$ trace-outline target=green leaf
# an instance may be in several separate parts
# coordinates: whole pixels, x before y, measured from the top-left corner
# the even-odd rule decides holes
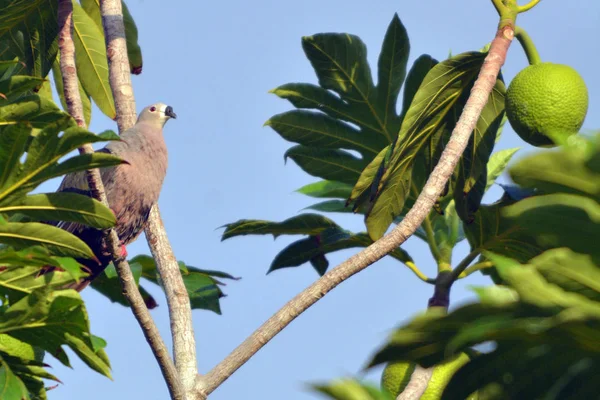
[[[312,64],[321,87],[309,84],[287,84],[272,90],[274,94],[289,101],[298,108],[316,110],[320,113],[297,110],[274,116],[267,123],[286,139],[301,144],[288,150],[286,157],[290,157],[307,173],[328,180],[354,184],[363,169],[383,148],[391,143],[397,135],[401,120],[396,111],[397,99],[406,71],[406,63],[409,51],[409,44],[405,29],[396,14],[389,25],[379,59],[378,86],[374,86],[366,56],[366,47],[359,37],[347,34],[324,33],[302,38],[302,43],[306,56]],[[358,160],[345,149],[356,150],[364,157]]]
[[[312,235],[307,238],[296,241],[286,247],[276,256],[271,265],[268,273],[278,269],[289,267],[295,267],[303,264],[310,261],[321,276],[325,273],[329,264],[325,255],[336,251],[353,248],[362,248],[367,247],[373,243],[369,236],[365,233],[361,233],[355,234],[337,227],[331,227],[317,234]],[[401,248],[398,248],[388,254],[388,255],[404,263],[413,262],[409,254]],[[313,264],[317,262],[317,267]]]
[[[389,166],[385,171],[376,191],[377,196],[371,211],[367,216],[366,222],[369,233],[373,239],[378,239],[383,235],[396,216],[400,215],[409,194],[413,162],[417,153],[444,120],[461,96],[472,84],[483,61],[485,55],[476,52],[459,55],[436,65],[429,72],[419,88],[403,121],[398,138],[398,144],[393,148]]]
[[[410,48],[408,35],[397,14],[395,14],[389,26],[384,38],[378,62],[378,82],[376,90],[377,96],[378,109],[384,111],[383,118],[383,125],[388,127],[388,120],[392,121],[397,119],[397,114],[396,110],[398,95],[406,75],[406,70]]]
[[[29,393],[22,380],[17,377],[10,368],[10,366],[6,363],[2,357],[0,357],[0,398],[7,400],[17,400],[30,399]]]
[[[40,78],[44,78],[50,70],[55,57],[58,51],[57,40],[58,31],[57,14],[57,3],[44,0],[1,0],[0,5],[1,12],[0,19],[0,53],[3,60],[13,60],[16,56],[23,63],[28,74]]]
[[[423,54],[416,59],[408,73],[404,89],[401,116],[405,116],[418,90],[426,76],[433,67],[438,64],[438,61],[434,59],[429,55]]]
[[[322,384],[312,385],[313,390],[322,394],[331,399],[344,400],[393,400],[393,396],[387,392],[383,391],[372,385],[362,383],[356,380],[346,378],[334,380],[326,384]]]
[[[96,353],[91,340],[89,328],[89,322],[84,304],[77,292],[70,290],[49,292],[46,290],[39,290],[13,304],[0,315],[0,333],[8,333],[18,339],[34,346],[40,347],[59,359],[64,365],[69,366],[69,361],[61,346],[66,345],[84,362],[92,369],[110,378],[110,367],[103,358]]]
[[[520,148],[512,148],[510,149],[506,149],[496,152],[491,155],[487,165],[487,178],[485,190],[486,191],[494,184],[496,180],[502,173],[506,168],[511,159],[514,155]]]
[[[377,154],[379,150],[376,145],[369,145],[364,139],[364,135],[350,125],[330,117],[322,113],[318,113],[300,110],[294,110],[272,116],[264,125],[271,127],[281,136],[285,139],[305,146],[314,147],[321,149],[337,149],[341,148],[355,150],[359,152],[363,155],[371,157]]]
[[[0,206],[0,212],[9,214],[16,213],[20,213],[39,221],[67,221],[81,223],[99,229],[106,229],[112,227],[116,222],[115,216],[111,210],[98,201],[87,196],[74,193],[49,193],[47,194],[39,194],[26,196],[23,200],[18,203],[8,206]]]
[[[0,226],[0,243],[20,248],[36,245],[41,245],[49,249],[53,254],[58,255],[74,257],[93,258],[94,254],[90,248],[80,239],[72,234],[59,228],[41,223],[33,222],[24,223],[12,222]]]
[[[69,284],[73,283],[86,275],[76,261],[70,258],[51,256],[47,249],[40,247],[31,247],[18,251],[6,248],[0,249],[0,293],[5,296],[13,303],[37,289],[47,287],[55,289],[62,288]],[[48,267],[55,267],[59,268],[51,271],[44,270]]]
[[[234,279],[238,279],[224,272],[200,269],[192,266],[187,266],[184,262],[179,262],[183,280],[188,292],[193,309],[206,309],[221,315],[220,300],[224,295],[219,286],[224,284],[215,278]],[[91,286],[112,301],[125,306],[130,306],[123,295],[116,271],[111,264],[97,279],[92,282]],[[139,255],[129,260],[136,282],[139,286],[139,278],[143,278],[162,287],[154,259],[145,255]],[[143,287],[139,287],[148,308],[153,308],[157,306],[156,301]]]
[[[137,75],[141,73],[143,63],[141,49],[138,43],[138,32],[137,27],[129,10],[124,1],[122,2],[123,22],[124,22],[127,48],[131,72]],[[99,2],[99,0],[81,0],[80,3],[87,14],[92,18],[99,30],[103,33],[104,29],[102,23]]]
[[[56,56],[56,60],[52,68],[52,71],[56,88],[63,110],[68,110],[68,109],[64,95],[64,90],[62,73],[60,69],[60,54]],[[85,121],[87,126],[89,126],[91,122],[91,115],[92,109],[90,97],[85,91],[81,82],[81,81],[78,75],[78,87],[82,104],[83,112]]]
[[[50,124],[62,124],[72,119],[69,115],[61,111],[54,102],[49,99],[41,97],[37,95],[30,95],[18,99],[6,105],[0,107],[0,126],[13,124],[18,122],[25,123],[34,128],[44,128]]]
[[[274,222],[262,220],[249,220],[245,219],[222,226],[226,228],[222,236],[221,240],[225,240],[236,236],[247,235],[264,235],[271,234],[276,238],[281,235],[295,235],[302,234],[311,235],[318,234],[328,228],[337,227],[337,224],[328,218],[317,214],[308,214],[308,213],[292,217],[281,222]]]
[[[594,171],[589,164],[589,160],[600,153],[599,149],[587,154],[575,149],[561,149],[560,151],[546,152],[540,152],[526,157],[515,164],[510,170],[510,175],[514,182],[526,188],[535,188],[547,193],[563,192],[567,193],[580,194],[591,197],[600,203],[600,170]]]
[[[352,189],[352,186],[344,183],[333,181],[319,181],[304,186],[296,190],[296,192],[304,194],[311,197],[322,198],[339,198],[344,199],[348,198]]]
[[[21,125],[2,128],[3,135],[8,135],[7,143],[8,147],[0,149],[0,162],[6,169],[0,174],[2,185],[0,185],[0,205],[12,204],[15,199],[32,190],[46,180],[72,172],[93,168],[105,167],[119,164],[124,161],[113,155],[104,153],[85,154],[72,157],[60,163],[57,162],[70,152],[83,144],[108,140],[78,127],[66,129],[63,134],[59,136],[60,130],[52,126],[41,131],[32,139],[29,147],[25,148],[23,143],[25,135],[29,135],[31,130]],[[18,161],[26,149],[27,155],[24,163]]]
[[[593,263],[592,259],[589,255],[577,254],[566,248],[560,248],[547,251],[532,259],[528,264],[541,273],[548,282],[553,283],[568,291],[580,294],[594,301],[600,301],[600,269]]]
[[[373,200],[376,193],[375,191],[381,180],[389,165],[389,159],[392,147],[391,145],[382,149],[361,172],[359,177],[348,198],[347,203],[349,204],[356,199],[353,209],[358,210],[361,205],[360,199],[368,197],[370,203]]]
[[[353,212],[351,208],[347,206],[345,201],[341,200],[328,200],[321,202],[317,203],[305,208],[305,210],[312,210],[324,212],[338,212],[351,213]]]
[[[531,237],[531,241],[540,247],[547,248],[567,247],[577,252],[591,255],[596,260],[600,260],[600,247],[596,246],[598,234],[600,230],[600,204],[592,199],[580,195],[560,193],[555,194],[529,197],[503,209],[503,216],[513,224],[517,224]]]
[[[113,264],[111,263],[102,273],[91,282],[90,286],[104,296],[114,303],[116,303],[129,308],[129,301],[124,297],[122,287]],[[155,309],[158,305],[156,301],[153,297],[141,284],[137,286],[148,309]],[[141,275],[141,268],[138,264],[130,263],[130,266],[134,275],[134,278],[137,284]]]
[[[492,341],[497,344],[493,350],[476,358],[461,368],[452,378],[443,395],[442,399],[463,399],[478,390],[480,397],[496,399],[499,392],[505,398],[541,398],[556,399],[587,398],[600,390],[597,380],[588,378],[600,372],[600,348],[596,344],[600,338],[600,303],[596,301],[599,292],[593,287],[594,283],[584,277],[585,273],[598,268],[589,257],[579,256],[565,249],[556,249],[539,256],[527,265],[521,265],[514,260],[499,255],[486,253],[486,257],[495,263],[501,276],[515,294],[500,301],[487,299],[484,303],[461,306],[448,314],[442,310],[430,310],[397,330],[370,362],[370,366],[392,361],[408,361],[417,362],[426,367],[436,364],[472,346]],[[579,269],[578,262],[583,262],[583,268]]]
[[[504,95],[506,90],[503,82],[498,79],[478,120],[474,131],[470,138],[466,149],[462,156],[458,165],[458,172],[454,190],[454,199],[458,216],[464,221],[469,222],[473,219],[473,215],[479,207],[487,185],[487,165],[493,150],[500,123],[504,115]]]
[[[44,79],[30,76],[15,75],[8,78],[9,79],[0,80],[0,94],[6,96],[8,101],[12,101],[35,88],[41,86],[45,81]]]
[[[130,69],[133,74],[138,75],[142,73],[143,60],[141,48],[138,42],[138,30],[132,15],[124,2],[122,2],[122,8],[125,28],[128,57],[130,65]]]
[[[464,226],[466,236],[471,246],[471,251],[488,251],[508,256],[514,259],[522,262],[526,262],[535,256],[540,254],[549,247],[539,245],[529,232],[525,231],[523,224],[520,221],[506,218],[504,211],[506,204],[502,203],[491,204],[480,207],[476,214],[473,222]]]
[[[452,255],[456,244],[465,238],[461,221],[457,214],[454,201],[450,201],[441,214],[434,210],[431,211],[429,215],[434,233],[434,239],[438,248],[439,248],[441,258],[435,261],[444,263],[451,264]]]
[[[328,149],[323,149],[298,145],[287,150],[284,156],[284,159],[290,158],[306,172],[314,176],[327,180],[337,181],[349,184],[354,184],[365,166],[365,161],[354,156],[348,152],[342,150]]]
[[[77,2],[73,2],[73,36],[76,53],[76,60],[78,75],[84,89],[94,101],[100,110],[111,119],[115,119],[116,113],[112,92],[109,83],[107,59],[105,43],[103,33],[89,16]]]

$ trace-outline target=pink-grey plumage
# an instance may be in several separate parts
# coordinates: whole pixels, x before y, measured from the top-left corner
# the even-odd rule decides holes
[[[167,150],[163,135],[163,127],[167,120],[176,117],[172,107],[159,103],[147,107],[141,112],[135,125],[121,134],[121,141],[112,142],[98,152],[114,153],[128,163],[100,170],[110,208],[115,214],[117,222],[115,228],[123,246],[133,242],[143,231],[151,208],[158,200],[167,168]],[[82,290],[105,269],[112,259],[104,244],[102,231],[73,222],[56,222],[55,225],[78,236],[92,249],[98,260],[77,260],[89,269],[90,276],[72,288]],[[79,172],[66,175],[57,191],[62,192],[73,192],[90,195],[85,173]]]

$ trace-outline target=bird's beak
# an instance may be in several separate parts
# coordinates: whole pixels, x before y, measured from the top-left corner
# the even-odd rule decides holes
[[[165,110],[165,115],[166,115],[176,120],[177,116],[174,112],[172,107],[171,106],[167,106]]]

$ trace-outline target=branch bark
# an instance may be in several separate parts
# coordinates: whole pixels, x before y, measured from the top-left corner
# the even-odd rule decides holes
[[[429,382],[433,374],[433,367],[428,368],[424,368],[417,364],[409,382],[403,391],[397,396],[396,400],[419,400],[426,390]]]
[[[191,306],[188,294],[180,272],[178,263],[170,244],[161,218],[159,209],[156,204],[151,211],[145,231],[147,241],[157,266],[166,295],[169,311],[175,365],[184,390],[189,391],[193,390],[195,379],[198,374],[196,352],[196,346],[192,321]],[[121,0],[100,0],[102,18],[105,34],[109,73],[109,78],[117,112],[116,118],[120,133],[134,125],[136,120],[135,102],[130,74],[121,4]]]
[[[172,397],[178,399],[184,399],[184,393],[176,370],[169,356],[168,351],[154,323],[139,291],[128,263],[125,258],[121,256],[120,241],[115,230],[111,228],[105,235],[106,243],[112,254],[113,261],[119,276],[123,289],[123,293],[129,302],[132,310],[160,366]],[[75,46],[72,38],[73,26],[73,6],[71,0],[59,0],[58,11],[60,65],[63,82],[65,100],[69,114],[74,118],[78,126],[87,129],[78,85],[77,70],[75,60]],[[86,170],[87,180],[92,196],[108,207],[109,206],[100,173],[98,169]],[[83,154],[95,152],[90,144],[80,147],[79,152]]]
[[[514,26],[509,24],[498,30],[465,107],[439,162],[431,174],[413,207],[399,225],[387,235],[334,268],[291,300],[235,349],[220,363],[205,375],[197,377],[195,398],[204,399],[246,362],[259,350],[297,317],[342,282],[380,259],[406,241],[423,222],[441,193],[454,170],[465,148],[493,88],[501,67],[504,63],[507,51],[514,35]]]

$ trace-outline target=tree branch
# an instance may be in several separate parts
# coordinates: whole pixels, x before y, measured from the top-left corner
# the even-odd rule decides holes
[[[192,391],[197,374],[196,346],[193,328],[190,302],[177,261],[169,242],[161,219],[159,210],[156,204],[151,211],[145,231],[149,246],[156,263],[166,295],[169,311],[175,365],[185,391]],[[130,69],[126,46],[125,31],[120,0],[100,0],[102,19],[105,33],[109,72],[109,78],[117,112],[116,118],[120,132],[133,126],[136,120],[135,103],[130,74]]]
[[[184,399],[184,393],[175,368],[169,356],[168,351],[152,319],[136,284],[128,263],[120,254],[120,241],[115,230],[111,229],[105,234],[105,240],[110,251],[123,288],[123,293],[129,302],[132,310],[141,327],[148,342],[160,366],[170,391],[172,398]],[[71,0],[59,0],[58,9],[60,65],[64,89],[64,96],[68,111],[80,127],[86,128],[81,99],[78,84],[74,44],[72,39],[73,23],[73,6]],[[92,196],[108,207],[109,206],[100,173],[98,169],[86,170],[87,180]],[[86,144],[79,149],[80,153],[85,154],[94,153],[92,145]]]
[[[417,400],[421,398],[427,388],[429,382],[433,374],[434,367],[424,368],[417,364],[412,374],[409,382],[403,391],[397,396],[396,400]]]
[[[439,197],[466,147],[471,134],[495,84],[500,69],[504,62],[508,48],[514,35],[514,24],[508,24],[499,29],[493,42],[459,120],[441,157],[414,205],[400,224],[388,234],[331,270],[290,301],[269,319],[226,357],[223,361],[202,377],[198,377],[196,382],[197,398],[205,398],[247,361],[270,340],[317,301],[342,282],[380,259],[406,241],[422,223]]]

